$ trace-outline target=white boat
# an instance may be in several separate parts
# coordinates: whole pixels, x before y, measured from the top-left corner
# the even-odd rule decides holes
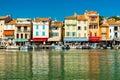
[[[62,46],[60,45],[56,45],[55,48],[57,50],[62,50]]]
[[[6,49],[9,50],[19,50],[21,48],[18,46],[7,46]]]
[[[26,46],[21,46],[20,50],[28,51],[29,50],[33,50],[33,47],[28,45],[24,45]]]

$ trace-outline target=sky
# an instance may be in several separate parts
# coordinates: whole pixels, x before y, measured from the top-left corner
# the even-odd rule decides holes
[[[120,16],[120,10],[119,3],[120,5],[120,0],[0,0],[0,16],[11,15],[13,19],[20,18],[31,18],[33,19],[37,17],[43,18],[50,17],[54,20],[55,19],[62,21],[63,21],[65,17],[69,16],[74,15],[75,11],[78,14],[85,14],[83,13],[87,10],[88,11],[96,11],[100,14],[99,15],[107,17],[114,16],[114,15],[116,16]]]

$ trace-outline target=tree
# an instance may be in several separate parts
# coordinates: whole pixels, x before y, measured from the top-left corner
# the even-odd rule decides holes
[[[108,17],[110,18],[108,19],[113,18],[116,20],[114,21],[119,21],[120,20],[120,16],[111,16],[113,17]]]
[[[101,25],[102,24],[105,17],[103,16],[99,16],[99,25]]]

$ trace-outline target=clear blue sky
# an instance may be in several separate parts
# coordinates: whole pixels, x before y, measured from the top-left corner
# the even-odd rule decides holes
[[[56,19],[55,18],[62,21],[63,19],[64,21],[64,17],[69,16],[74,14],[74,12],[77,12],[78,14],[82,14],[86,11],[84,10],[92,11],[90,10],[100,12],[98,13],[102,16],[110,17],[108,16],[118,15],[116,16],[120,15],[120,10],[119,3],[120,5],[120,0],[0,0],[0,16],[9,14],[13,16],[12,17],[16,19],[16,18],[23,17],[23,18],[26,17],[30,18],[41,17],[51,17],[52,19]]]

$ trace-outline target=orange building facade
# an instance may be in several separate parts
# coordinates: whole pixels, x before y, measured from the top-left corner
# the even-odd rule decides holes
[[[89,41],[92,42],[97,42],[101,40],[100,34],[99,31],[99,14],[97,12],[91,11],[88,12],[87,10],[84,15],[85,15],[88,20],[89,27],[88,25],[89,28],[88,29],[89,33],[88,31]]]

